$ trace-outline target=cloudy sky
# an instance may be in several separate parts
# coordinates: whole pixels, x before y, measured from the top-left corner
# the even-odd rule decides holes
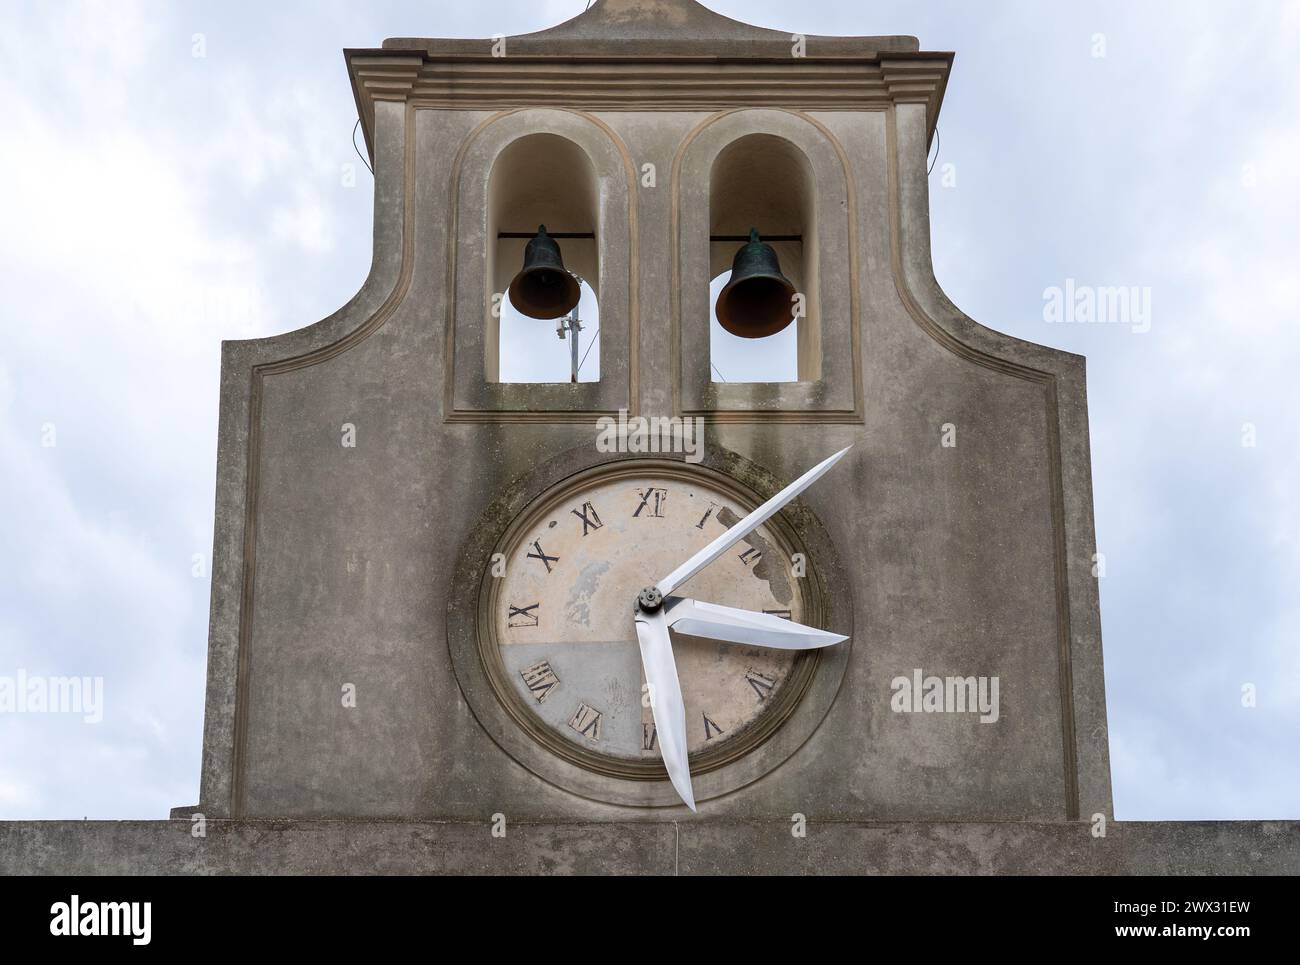
[[[716,0],[714,9],[764,26],[826,34],[915,33],[926,49],[957,51],[931,184],[935,262],[941,284],[964,311],[993,328],[1087,355],[1099,549],[1106,555],[1102,610],[1116,816],[1122,819],[1300,818],[1300,438],[1296,378],[1300,332],[1300,71],[1300,5],[1293,3],[1020,3]],[[56,714],[0,714],[0,818],[159,817],[198,798],[217,415],[219,341],[293,330],[331,313],[359,287],[370,265],[371,180],[350,144],[355,112],[340,50],[405,35],[481,37],[535,31],[579,13],[586,1],[442,3],[6,3],[0,13],[0,290],[0,674],[101,675],[106,683],[103,722]],[[1128,324],[1055,324],[1045,319],[1045,289],[1133,285],[1150,293],[1150,319]],[[1255,707],[1243,707],[1243,686],[1254,685]]]

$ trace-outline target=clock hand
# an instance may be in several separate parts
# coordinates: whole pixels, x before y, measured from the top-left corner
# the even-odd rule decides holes
[[[689,769],[685,721],[685,708],[670,640],[668,626],[663,612],[646,613],[638,610],[634,619],[662,757],[672,783],[681,798],[692,811],[696,811]]]
[[[666,596],[719,556],[738,541],[764,523],[796,496],[805,490],[849,451],[850,446],[834,454],[808,471],[718,537],[657,583],[656,587],[661,596]]]
[[[846,636],[806,626],[774,615],[701,602],[689,598],[669,597],[664,601],[662,612],[669,628],[676,632],[735,643],[791,650],[806,650],[829,646],[847,640]]]
[[[692,811],[696,810],[690,776],[685,726],[685,710],[663,603],[665,596],[767,520],[819,478],[846,454],[851,446],[836,453],[808,471],[691,557],[657,584],[643,589],[638,598],[635,622],[662,757],[671,782],[681,798]],[[769,615],[749,614],[743,622],[748,625],[732,630],[746,635],[736,642],[751,642],[754,635],[761,635],[768,641],[784,639],[789,630],[755,618]],[[793,648],[804,649],[839,642],[846,638],[783,621],[795,629],[796,634],[824,634]],[[732,639],[717,634],[724,629],[715,611],[712,627],[719,639]],[[698,610],[692,614],[703,626],[708,611]]]

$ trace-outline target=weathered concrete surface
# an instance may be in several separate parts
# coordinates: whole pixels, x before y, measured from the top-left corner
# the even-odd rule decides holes
[[[1300,822],[1111,823],[1106,838],[1093,838],[1088,823],[825,823],[812,819],[805,838],[794,838],[790,822],[685,821],[671,824],[507,823],[505,837],[493,837],[491,822],[309,821],[208,821],[206,838],[193,838],[189,821],[57,822],[0,822],[0,874],[560,874],[894,874],[1028,875],[1229,874],[1292,875],[1300,873]]]

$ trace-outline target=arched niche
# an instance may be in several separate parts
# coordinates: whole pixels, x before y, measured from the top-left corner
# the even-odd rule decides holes
[[[631,230],[628,162],[624,152],[605,129],[584,115],[562,110],[532,109],[507,112],[485,123],[468,142],[456,167],[456,214],[449,252],[454,280],[451,324],[454,346],[453,415],[484,411],[523,413],[613,411],[628,406],[630,330],[635,309],[629,278],[636,245]],[[505,292],[522,263],[527,238],[500,238],[504,233],[533,233],[543,222],[550,233],[593,234],[592,238],[560,238],[565,265],[584,279],[599,299],[601,380],[597,382],[505,383],[499,381],[500,321],[492,302],[506,299]],[[536,322],[554,340],[554,322]]]
[[[819,326],[817,288],[816,204],[812,166],[805,154],[792,141],[767,133],[749,133],[727,144],[713,161],[709,182],[710,237],[743,237],[754,227],[769,241],[778,256],[783,273],[806,298],[806,314],[796,320],[795,358],[789,360],[798,381],[817,381],[821,372],[821,359],[815,336]],[[710,241],[710,317],[713,321],[718,276],[730,269],[742,241]],[[739,339],[736,344],[744,355],[769,347],[765,343],[778,343],[784,352],[791,341],[784,332],[749,344]],[[711,366],[720,373],[711,345]],[[727,379],[736,375],[729,364]]]
[[[850,246],[850,190],[843,161],[830,137],[806,117],[788,111],[757,108],[720,114],[696,129],[684,149],[675,172],[678,228],[675,249],[678,284],[675,317],[680,344],[679,393],[684,412],[805,413],[851,418],[857,409],[855,255]],[[773,242],[784,272],[805,296],[806,315],[798,321],[798,382],[712,382],[708,326],[714,311],[709,282],[729,266],[741,242],[710,240],[715,235],[746,235],[752,226],[765,235],[795,235],[801,240]]]
[[[552,235],[593,235],[589,238],[557,238],[566,268],[587,284],[593,297],[584,297],[582,320],[588,343],[599,327],[598,248],[595,235],[599,220],[599,186],[596,172],[587,154],[574,141],[546,132],[526,135],[511,142],[496,158],[488,181],[488,305],[494,294],[505,292],[523,261],[528,238],[501,237],[531,232],[543,224]],[[485,377],[489,382],[513,381],[504,374],[507,369],[526,370],[539,358],[560,357],[564,376],[546,379],[530,377],[524,383],[568,381],[567,344],[556,339],[554,322],[518,317],[507,297],[500,300],[499,310],[485,318]],[[501,336],[509,321],[518,336],[509,343]],[[518,354],[529,357],[521,367]]]

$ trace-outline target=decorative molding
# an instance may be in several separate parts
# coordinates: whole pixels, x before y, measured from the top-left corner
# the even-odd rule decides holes
[[[832,131],[812,116],[800,111],[772,108],[776,112],[796,117],[808,124],[827,140],[840,164],[846,193],[847,269],[849,280],[849,300],[848,335],[851,358],[850,385],[852,406],[824,407],[786,405],[772,409],[698,408],[686,406],[684,387],[682,295],[683,286],[681,204],[682,197],[681,178],[682,165],[693,143],[711,126],[749,108],[734,108],[715,113],[695,126],[683,139],[674,155],[671,176],[672,191],[670,217],[671,259],[673,296],[670,317],[672,404],[674,414],[703,418],[706,423],[752,424],[785,423],[861,424],[864,420],[861,354],[861,338],[857,187],[847,153]],[[832,350],[822,327],[822,378],[827,379],[826,353]],[[745,133],[775,133],[765,129]]]
[[[609,768],[566,747],[561,755],[513,701],[502,698],[502,687],[493,681],[494,642],[483,616],[492,599],[491,558],[560,491],[607,474],[629,471],[669,472],[703,478],[755,506],[779,491],[786,482],[752,460],[719,445],[706,442],[703,462],[690,465],[679,455],[607,454],[590,445],[570,448],[500,487],[462,543],[447,596],[446,645],[460,690],[472,715],[493,743],[527,770],[551,785],[594,802],[653,810],[681,806],[660,765],[625,768]],[[803,500],[795,500],[769,522],[774,536],[788,548],[805,552],[809,568],[803,593],[811,623],[849,636],[844,645],[826,649],[806,664],[781,721],[774,718],[759,725],[755,739],[713,759],[705,757],[694,781],[697,802],[726,796],[774,771],[804,747],[826,719],[841,692],[853,647],[853,586],[830,533]]]
[[[880,67],[883,80],[888,90],[889,100],[893,103],[925,103],[927,111],[927,145],[933,137],[952,62],[952,54],[922,54],[914,57],[882,59]]]
[[[770,489],[758,495],[721,469],[695,466],[670,456],[644,455],[602,460],[547,487],[516,514],[501,532],[488,560],[499,555],[509,559],[527,533],[534,531],[562,504],[580,493],[615,480],[650,476],[696,486],[712,486],[728,495],[749,512],[774,493]],[[501,580],[489,577],[490,565],[482,565],[479,584],[477,632],[478,656],[496,697],[515,724],[551,754],[596,773],[621,780],[666,781],[669,777],[661,759],[630,760],[613,757],[574,743],[554,734],[514,690],[512,677],[500,654],[501,643],[494,617],[502,603]],[[701,748],[691,753],[690,770],[695,778],[739,760],[756,750],[786,723],[810,687],[824,651],[819,650],[797,652],[787,677],[764,714],[717,748]],[[813,578],[794,580],[802,611],[799,620],[815,627],[822,627],[831,608],[825,598],[826,586],[814,570]],[[797,530],[780,514],[765,524],[773,545],[788,558],[797,553],[809,557],[809,549]],[[664,799],[676,804],[671,791],[665,787]],[[486,521],[479,525],[493,529]]]
[[[366,56],[361,51],[354,58],[349,51],[346,55],[355,100],[361,118],[365,141],[372,166],[374,162],[373,136],[374,120],[374,103],[379,100],[392,100],[403,101],[408,99],[420,73],[423,60],[420,56]]]
[[[471,110],[504,110],[523,107],[562,108],[577,111],[608,110],[723,110],[747,107],[784,108],[792,111],[873,109],[905,102],[925,102],[932,138],[954,56],[948,52],[896,53],[847,59],[815,56],[725,60],[718,58],[645,59],[577,58],[530,55],[482,56],[448,59],[406,49],[366,49],[346,51],[358,112],[370,146],[375,99],[409,99],[424,107]]]
[[[450,211],[447,228],[445,348],[443,386],[443,418],[445,422],[496,423],[588,423],[604,415],[615,416],[621,409],[633,415],[639,413],[640,355],[640,228],[635,163],[627,146],[615,130],[595,115],[575,110],[561,111],[582,119],[604,135],[620,159],[627,190],[627,371],[622,374],[626,388],[615,400],[609,396],[618,390],[616,376],[602,377],[601,382],[579,384],[603,400],[566,408],[538,405],[534,394],[532,408],[488,405],[460,405],[457,401],[457,344],[459,273],[461,259],[465,257],[460,245],[449,240],[460,238],[461,222],[470,214],[462,214],[461,186],[465,158],[485,131],[527,108],[497,111],[474,127],[458,147],[450,174]],[[521,384],[514,390],[522,396],[537,385]],[[608,305],[609,293],[602,293],[601,300]],[[427,106],[412,102],[410,106],[417,110]],[[555,383],[566,390],[568,383]],[[487,383],[497,388],[505,383]],[[487,175],[496,159],[494,154]]]

